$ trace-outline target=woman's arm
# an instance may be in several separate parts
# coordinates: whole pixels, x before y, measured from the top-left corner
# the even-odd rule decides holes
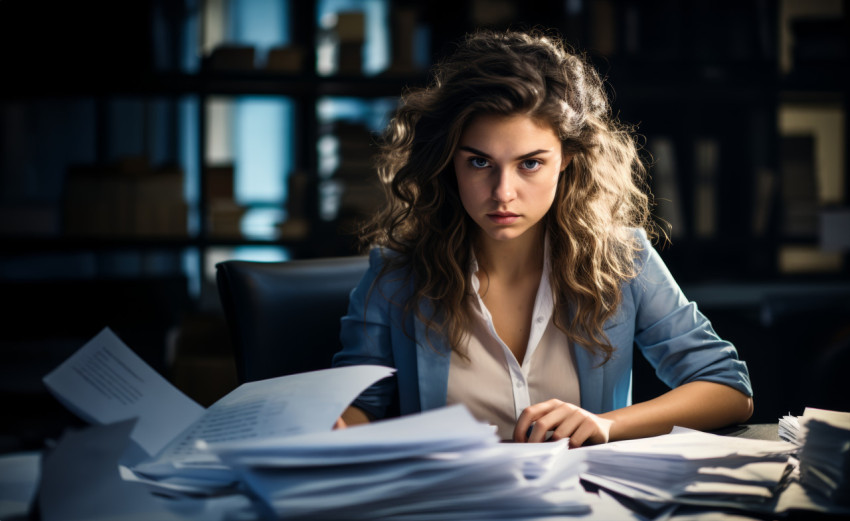
[[[373,420],[365,411],[355,406],[349,406],[337,421],[334,427],[336,429],[356,425],[369,423]]]
[[[386,296],[385,289],[378,279],[384,261],[380,250],[371,250],[370,255],[370,263],[369,268],[351,294],[347,314],[342,317],[340,325],[340,340],[342,348],[333,358],[333,367],[356,365],[377,365],[395,368],[391,338],[393,325],[390,314],[390,303]],[[341,418],[345,423],[353,424],[384,416],[387,407],[397,393],[397,377],[381,379],[364,391],[346,411]],[[347,412],[352,409],[358,411],[362,416],[355,412]],[[343,426],[338,420],[336,427]]]
[[[611,420],[610,441],[650,436],[667,433],[675,426],[687,427],[700,430],[711,430],[746,421],[751,417],[753,410],[753,402],[752,398],[735,389],[725,385],[706,381],[694,381],[682,385],[654,399],[602,414],[603,419]]]
[[[517,422],[513,439],[518,442],[534,442],[545,441],[548,431],[552,431],[551,440],[570,438],[570,446],[577,447],[588,443],[595,444],[618,440],[645,437],[669,433],[674,426],[688,427],[701,430],[708,430],[746,421],[751,416],[753,409],[752,398],[726,385],[703,381],[694,381],[680,386],[654,399],[598,415],[593,414],[577,406],[557,400],[551,400],[533,405],[524,410]],[[530,435],[528,430],[533,425]]]

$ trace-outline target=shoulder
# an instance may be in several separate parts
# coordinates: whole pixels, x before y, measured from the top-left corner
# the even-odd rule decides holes
[[[369,251],[369,268],[364,278],[364,282],[368,281],[369,290],[377,290],[381,295],[395,297],[409,293],[412,286],[409,267],[405,257],[402,253],[385,247],[375,247]]]
[[[406,257],[401,253],[386,247],[373,247],[369,252],[369,271],[373,272],[375,279],[387,275],[392,274],[396,276],[408,273]]]
[[[646,275],[659,267],[664,265],[647,232],[644,228],[628,228],[624,230],[624,236],[628,237],[627,242],[627,247],[632,249],[632,254],[634,266],[634,278],[638,279]]]
[[[625,228],[625,234],[630,238],[632,246],[635,250],[636,255],[635,258],[636,262],[646,259],[654,250],[654,248],[646,230],[643,228],[630,228]]]
[[[629,228],[632,241],[630,245],[633,249],[633,276],[625,282],[625,289],[634,299],[639,299],[647,293],[664,288],[678,291],[678,287],[672,275],[653,244],[646,231],[641,228]]]

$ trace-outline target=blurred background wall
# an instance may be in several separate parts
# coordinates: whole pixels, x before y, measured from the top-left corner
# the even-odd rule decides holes
[[[44,391],[39,378],[107,325],[144,358],[202,404],[210,403],[236,385],[230,347],[214,284],[214,264],[225,259],[279,260],[356,254],[351,229],[381,203],[371,166],[372,138],[385,124],[404,87],[425,85],[427,71],[463,34],[479,27],[552,28],[589,57],[607,79],[615,113],[638,128],[658,204],[657,217],[670,226],[672,242],[660,251],[682,286],[749,363],[756,391],[756,421],[770,421],[808,405],[848,409],[850,309],[847,251],[850,241],[847,108],[848,3],[840,0],[641,1],[633,0],[443,0],[424,2],[380,0],[172,0],[84,1],[1,0],[0,13],[0,290],[4,306],[0,344],[0,451],[31,447],[73,420]],[[635,368],[636,400],[662,392],[645,366]]]

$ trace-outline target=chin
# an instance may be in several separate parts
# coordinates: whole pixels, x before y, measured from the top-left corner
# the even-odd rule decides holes
[[[523,232],[515,230],[495,230],[487,233],[487,234],[492,240],[499,241],[509,241],[517,238],[523,234]]]

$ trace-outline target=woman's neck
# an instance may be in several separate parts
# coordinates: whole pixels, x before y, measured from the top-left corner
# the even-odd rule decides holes
[[[543,267],[545,231],[541,222],[538,225],[530,229],[520,237],[507,241],[496,241],[480,234],[475,243],[475,252],[479,267],[483,268],[489,275],[508,279],[527,276],[533,273],[540,273]]]

